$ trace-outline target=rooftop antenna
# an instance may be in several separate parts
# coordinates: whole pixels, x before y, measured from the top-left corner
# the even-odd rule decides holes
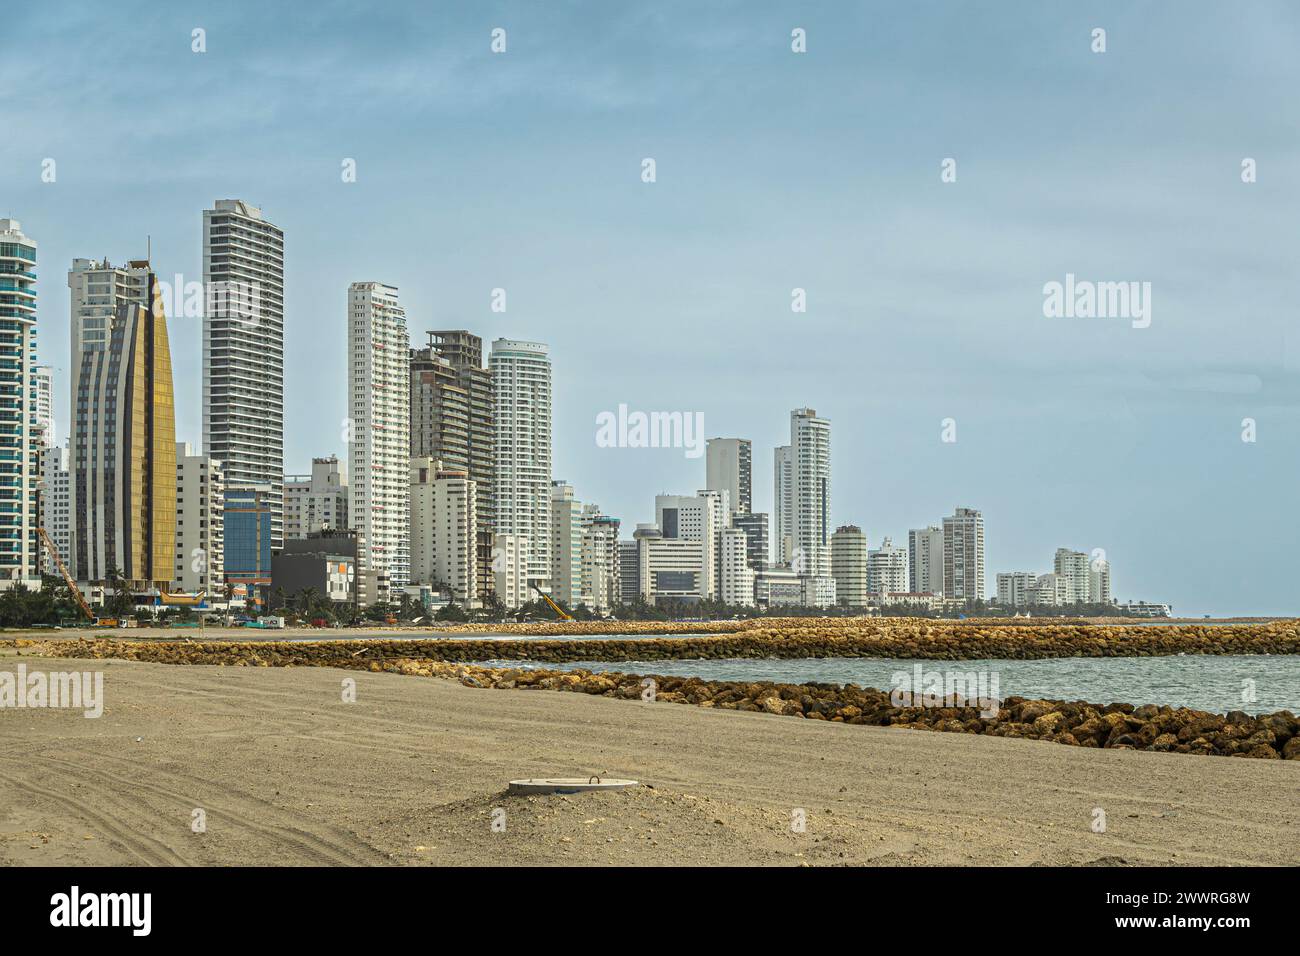
[[[151,235],[147,234],[147,248],[146,261],[151,263]]]

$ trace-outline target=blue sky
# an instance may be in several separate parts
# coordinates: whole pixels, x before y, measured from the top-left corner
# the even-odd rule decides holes
[[[40,243],[40,359],[58,368],[57,416],[67,432],[68,267],[73,257],[139,258],[149,234],[157,273],[201,278],[201,210],[218,198],[246,198],[286,231],[286,468],[294,472],[343,447],[345,287],[356,280],[398,285],[415,341],[436,327],[549,342],[555,373],[555,473],[630,527],[653,518],[653,494],[702,488],[703,464],[678,450],[597,448],[595,416],[616,409],[703,411],[706,433],[754,440],[756,508],[770,510],[772,447],[787,440],[789,409],[808,404],[833,421],[832,520],[898,539],[962,505],[985,511],[989,586],[998,570],[1049,570],[1056,546],[1108,552],[1119,597],[1171,601],[1180,613],[1295,613],[1291,549],[1300,527],[1291,501],[1300,454],[1298,289],[1300,12],[1287,3],[853,3],[460,4],[46,3],[11,12],[0,48],[7,135],[0,140],[0,209]],[[1043,317],[1042,286],[1070,272],[1084,279],[1152,282],[1152,323]],[[177,318],[171,327],[180,439],[201,440],[201,323]],[[791,288],[807,289],[808,313],[790,312]],[[507,29],[507,53],[488,51],[493,27]],[[807,54],[790,52],[791,28],[807,30]],[[943,158],[957,159],[957,183],[939,182]],[[1242,158],[1258,161],[1258,182],[1241,183]],[[642,158],[657,160],[657,183],[640,181]],[[1092,28],[1107,29],[1107,52],[1090,51]],[[941,443],[941,420],[957,420],[957,443]],[[495,287],[508,291],[506,314],[488,308]],[[206,29],[207,53],[190,52],[193,28]],[[342,159],[357,160],[357,183],[341,182]],[[1257,420],[1257,442],[1240,441],[1244,417]],[[57,160],[57,182],[40,181],[44,158]]]

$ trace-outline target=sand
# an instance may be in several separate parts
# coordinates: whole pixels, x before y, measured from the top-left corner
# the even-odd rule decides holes
[[[0,710],[0,865],[210,865],[283,864],[525,865],[536,864],[731,865],[1284,864],[1300,863],[1300,765],[1290,762],[1079,749],[1043,742],[859,726],[541,691],[478,690],[443,680],[321,668],[175,666],[108,660],[84,662],[21,657],[30,670],[102,669],[107,703],[99,720],[66,710]],[[503,793],[509,778],[593,774],[632,777],[646,784],[633,792],[513,798]],[[341,686],[347,677],[356,680],[357,702],[343,703]],[[192,832],[193,810],[206,811],[206,833]],[[13,670],[20,659],[0,650],[0,669]],[[1094,832],[1095,807],[1105,811],[1106,832]],[[795,810],[803,810],[806,832],[791,831]],[[504,831],[492,828],[496,808],[504,809]]]

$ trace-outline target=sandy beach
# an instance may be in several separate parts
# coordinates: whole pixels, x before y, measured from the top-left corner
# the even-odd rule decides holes
[[[70,710],[0,710],[0,865],[91,864],[718,865],[1296,864],[1300,859],[1300,806],[1295,763],[1069,748],[1043,742],[802,721],[766,715],[544,692],[478,690],[449,681],[325,668],[186,667],[115,660],[46,659],[23,655],[28,670],[101,669],[107,702],[98,720]],[[633,777],[646,785],[632,792],[512,798],[503,794],[509,778],[594,774]],[[356,679],[357,702],[342,701],[342,681]],[[804,810],[806,833],[791,831],[793,811]],[[206,813],[206,833],[191,831],[196,808]],[[504,808],[505,831],[493,831],[493,809]],[[1106,832],[1092,831],[1097,807],[1105,812]],[[10,670],[20,661],[6,648],[0,666]]]

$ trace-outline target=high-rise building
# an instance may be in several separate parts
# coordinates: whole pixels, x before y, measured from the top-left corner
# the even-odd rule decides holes
[[[37,299],[35,287],[37,243],[22,232],[19,221],[0,218],[0,425],[0,553],[0,590],[20,583],[32,589],[40,587],[40,554],[42,547],[37,534],[39,487],[42,446],[42,434],[35,410],[37,385],[35,380]]]
[[[744,531],[747,537],[747,553],[750,566],[755,571],[765,570],[769,561],[768,526],[768,514],[758,512],[750,512],[744,514],[734,513],[731,520],[732,527],[738,528]]]
[[[551,367],[546,344],[504,339],[494,340],[489,359],[494,394],[495,446],[495,467],[493,484],[495,531],[499,534],[525,537],[528,544],[528,580],[545,588],[550,571],[550,485],[552,473],[552,394]]]
[[[750,512],[752,503],[752,444],[749,440],[736,438],[712,438],[707,440],[706,455],[706,487],[711,490],[728,492],[731,510],[735,514],[746,514]]]
[[[349,529],[348,502],[348,484],[345,468],[336,455],[312,458],[311,474],[286,475],[283,483],[284,503],[283,535],[285,540],[304,540],[311,534],[328,530],[337,531]]]
[[[283,542],[284,312],[284,232],[264,218],[260,209],[241,200],[217,200],[212,209],[203,210],[203,279],[206,292],[203,325],[203,452],[223,464],[227,487],[259,488],[259,495],[271,509],[272,549],[278,551]]]
[[[1065,548],[1057,548],[1054,558],[1054,573],[1065,580],[1066,603],[1086,603],[1090,601],[1091,579],[1088,554]]]
[[[78,487],[78,474],[89,473],[87,467],[91,436],[85,431],[89,420],[83,418],[83,395],[89,394],[82,383],[83,356],[87,353],[108,353],[113,325],[121,309],[132,304],[149,307],[149,263],[143,260],[133,261],[124,266],[114,266],[107,259],[97,260],[74,258],[67,280],[70,292],[70,337],[71,341],[70,396],[71,423],[70,428],[69,495],[73,506],[69,570],[78,579],[89,580],[87,573],[77,563],[80,551],[77,541],[76,501],[87,500],[85,490]]]
[[[132,589],[167,589],[173,580],[176,551],[176,452],[174,399],[167,325],[159,283],[145,262],[134,262],[130,268],[147,272],[143,300],[119,303],[108,332],[106,348],[86,347],[73,357],[79,390],[74,405],[71,490],[74,531],[72,545],[75,574],[86,581],[101,582],[118,573]]]
[[[254,607],[263,608],[267,607],[272,578],[273,489],[270,485],[233,487],[226,485],[223,499],[223,568],[227,590],[237,600]]]
[[[348,291],[348,393],[352,429],[349,468],[351,483],[350,515],[360,541],[359,569],[385,573],[394,594],[408,584],[410,567],[410,480],[409,429],[410,391],[409,340],[404,309],[399,305],[397,288],[374,282],[353,282]]]
[[[528,578],[529,559],[529,547],[527,539],[518,535],[498,534],[494,536],[493,557],[494,592],[504,607],[513,610],[527,603],[531,597]]]
[[[621,553],[618,540],[620,522],[618,518],[602,515],[594,504],[584,507],[582,547],[582,603],[595,613],[608,614],[621,599]]]
[[[48,365],[35,366],[36,399],[35,412],[38,430],[37,438],[43,448],[57,443],[54,427],[53,406],[53,368]]]
[[[492,555],[494,532],[494,495],[493,482],[495,433],[492,373],[482,366],[482,338],[465,330],[429,331],[427,348],[411,351],[411,456],[429,456],[442,461],[446,467],[464,468],[477,487],[477,589],[482,596],[493,588]]]
[[[842,605],[855,608],[867,607],[868,583],[868,538],[859,526],[847,525],[838,528],[831,536],[831,570],[836,586],[837,601]]]
[[[1094,555],[1091,559],[1089,565],[1089,575],[1090,585],[1089,589],[1090,599],[1093,603],[1108,604],[1115,604],[1112,591],[1110,565],[1107,559],[1100,555]]]
[[[774,451],[773,540],[771,550],[773,563],[790,564],[793,555],[795,510],[794,499],[794,458],[792,445],[778,446]]]
[[[880,548],[867,551],[867,578],[866,585],[868,593],[881,596],[907,592],[909,573],[907,549],[894,546],[890,537],[885,536]]]
[[[794,544],[797,559],[801,553],[803,560],[803,571],[817,577],[830,577],[830,555],[829,551],[831,498],[830,490],[831,476],[830,421],[816,416],[815,409],[801,408],[791,412],[791,446],[793,458]]]
[[[943,518],[944,550],[943,593],[946,598],[967,601],[981,600],[985,597],[984,528],[982,514],[977,510],[958,507],[953,515]]]
[[[617,545],[619,565],[619,604],[630,605],[638,601],[642,594],[640,590],[639,541],[635,540],[620,540]]]
[[[583,505],[574,495],[574,488],[562,480],[552,481],[550,505],[550,592],[553,599],[573,610],[582,602],[582,567]]]
[[[438,585],[449,590],[453,602],[466,608],[479,606],[476,569],[477,555],[476,485],[463,468],[446,468],[443,463],[426,456],[410,459],[410,583]]]
[[[725,604],[731,606],[751,606],[755,604],[754,593],[755,572],[749,562],[747,535],[739,527],[723,529],[720,538],[720,573],[719,598]]]
[[[933,594],[938,595],[943,593],[943,544],[944,538],[942,526],[931,525],[926,528],[909,530],[908,539],[909,567],[909,585],[908,590],[914,594]]]
[[[41,522],[65,566],[70,564],[71,521],[70,494],[70,451],[67,444],[61,446],[47,445],[43,453],[41,507]],[[41,567],[44,574],[55,575],[59,574],[55,560],[43,549]]]
[[[219,598],[224,592],[225,575],[224,560],[224,522],[225,492],[222,465],[210,456],[197,452],[190,443],[178,442],[176,448],[176,555],[174,579],[179,590],[192,593],[204,590],[211,598]]]

